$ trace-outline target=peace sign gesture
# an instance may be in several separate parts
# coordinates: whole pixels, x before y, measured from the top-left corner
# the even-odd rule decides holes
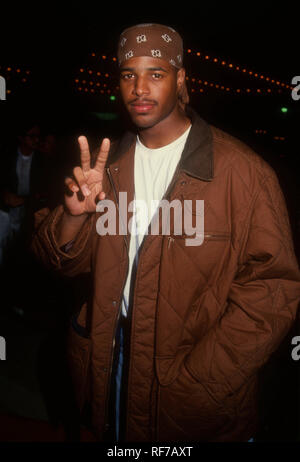
[[[91,213],[96,211],[96,201],[105,199],[105,193],[102,188],[104,170],[110,147],[110,141],[108,138],[104,138],[100,147],[100,148],[95,165],[92,169],[90,165],[91,157],[88,142],[85,136],[80,136],[78,140],[80,147],[81,166],[78,166],[73,169],[73,179],[69,177],[65,179],[65,184],[70,192],[70,194],[65,194],[65,206],[68,213],[74,216],[78,216],[87,213]],[[83,196],[83,200],[79,200],[78,194],[80,190]]]

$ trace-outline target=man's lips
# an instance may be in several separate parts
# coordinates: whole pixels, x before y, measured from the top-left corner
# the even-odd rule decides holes
[[[130,105],[136,113],[144,113],[150,111],[156,104],[157,103],[146,101],[136,101],[131,103],[130,104]]]

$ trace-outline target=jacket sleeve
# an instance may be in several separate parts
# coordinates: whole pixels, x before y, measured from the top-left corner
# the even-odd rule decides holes
[[[221,400],[224,393],[234,393],[263,365],[278,347],[292,326],[295,319],[300,298],[300,273],[294,252],[290,226],[285,201],[274,170],[268,170],[268,174],[256,194],[249,209],[249,217],[242,236],[242,246],[239,253],[240,259],[238,270],[229,290],[225,312],[215,327],[207,332],[206,336],[194,346],[185,361],[186,370],[198,381],[212,384]]]
[[[67,246],[59,247],[57,241],[57,225],[63,213],[63,206],[61,205],[51,212],[47,209],[43,209],[38,212],[35,217],[36,230],[31,243],[31,248],[36,257],[43,265],[60,273],[65,276],[72,277],[90,271],[91,253],[92,255],[91,242],[95,222],[95,214],[92,214],[86,219],[68,251],[65,250]]]

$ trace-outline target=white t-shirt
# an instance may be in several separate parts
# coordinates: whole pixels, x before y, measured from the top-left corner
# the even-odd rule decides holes
[[[18,194],[21,195],[28,195],[30,191],[30,171],[32,162],[33,154],[32,152],[30,155],[24,156],[18,148],[18,156],[17,160],[16,171],[18,179]]]
[[[122,315],[127,316],[132,269],[134,263],[137,264],[138,251],[156,209],[152,201],[160,201],[163,197],[172,179],[184,148],[191,126],[181,136],[171,143],[158,149],[150,149],[143,145],[137,136],[134,165],[135,206],[132,221],[132,231],[130,235],[129,264],[128,274],[123,294],[122,307]]]

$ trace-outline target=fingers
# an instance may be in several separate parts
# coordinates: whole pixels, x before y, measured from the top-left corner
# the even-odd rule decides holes
[[[83,171],[88,171],[90,168],[90,152],[88,142],[86,137],[84,136],[80,136],[79,138],[78,136],[78,141],[80,148],[81,166]]]
[[[75,167],[73,171],[73,174],[84,196],[89,196],[91,192],[87,185],[83,170],[79,167]]]
[[[84,175],[83,171],[80,167],[76,167],[73,169],[73,173],[75,181],[71,178],[69,178],[69,177],[65,179],[65,184],[71,192],[77,192],[81,191],[84,197],[90,196],[91,192],[86,182],[86,179]]]
[[[66,193],[70,193],[79,192],[80,189],[79,188],[74,180],[69,177],[68,177],[65,179]]]
[[[103,172],[106,162],[109,153],[110,147],[110,141],[108,138],[104,138],[100,147],[99,154],[98,154],[96,162],[94,168],[96,170],[99,172]]]

